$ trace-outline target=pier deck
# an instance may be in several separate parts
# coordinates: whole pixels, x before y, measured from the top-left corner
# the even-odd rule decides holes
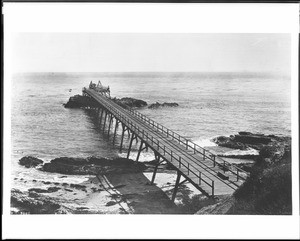
[[[152,150],[158,163],[154,171],[151,182],[153,185],[158,166],[162,161],[166,161],[176,169],[178,174],[172,199],[174,199],[179,185],[188,181],[204,194],[209,197],[225,194],[232,193],[244,182],[248,174],[244,171],[236,166],[225,161],[221,158],[196,144],[154,121],[137,111],[130,109],[125,109],[114,102],[108,97],[92,89],[84,88],[83,94],[91,97],[100,105],[97,109],[100,123],[102,122],[104,130],[108,124],[108,135],[110,132],[112,122],[116,122],[113,129],[113,142],[115,141],[116,135],[116,131],[119,126],[123,129],[121,138],[120,151],[122,150],[123,141],[125,132],[131,133],[131,137],[128,152],[128,158],[132,147],[133,140],[140,140],[139,152],[136,160],[138,161],[141,151],[148,148]],[[181,181],[181,177],[184,177],[184,181]]]

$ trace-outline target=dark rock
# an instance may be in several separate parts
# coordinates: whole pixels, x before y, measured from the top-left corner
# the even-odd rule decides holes
[[[12,207],[16,207],[26,211],[27,213],[32,214],[53,214],[58,213],[60,208],[61,208],[61,205],[55,202],[55,201],[48,197],[42,196],[37,193],[31,192],[33,193],[23,192],[19,191],[21,190],[16,189],[12,189],[11,192],[11,205]]]
[[[148,108],[153,109],[161,107],[177,107],[179,106],[178,103],[172,102],[174,103],[169,103],[165,102],[161,104],[159,102],[155,102],[157,103],[154,103],[148,106]]]
[[[250,132],[241,131],[243,132],[238,132],[239,135],[252,135],[252,133]]]
[[[137,99],[126,97],[120,99],[114,98],[113,101],[114,101],[118,104],[122,106],[124,106],[124,105],[131,108],[134,107],[143,107],[147,106],[147,102],[143,101],[144,100]]]
[[[260,155],[254,155],[248,154],[242,155],[244,154],[238,155],[226,155],[220,154],[217,156],[230,158],[243,159],[247,159],[252,160],[259,156]]]
[[[114,201],[108,201],[110,202],[106,203],[106,206],[112,206],[116,204],[118,204]]]
[[[44,193],[49,193],[49,191],[45,189],[37,188],[32,188],[28,190],[29,192]]]
[[[88,107],[93,108],[99,107],[98,106],[97,102],[93,99],[87,96],[77,95],[74,96],[69,98],[69,101],[65,104],[64,105],[65,108],[84,108]]]
[[[43,164],[43,161],[40,159],[30,156],[26,156],[24,157],[19,160],[19,164],[26,167],[26,168],[35,167],[39,165]]]
[[[271,138],[263,136],[258,135],[254,135],[253,134],[249,135],[236,135],[235,134],[234,141],[239,142],[246,144],[267,144],[271,142]]]
[[[216,143],[218,145],[224,147],[228,147],[228,148],[244,150],[248,148],[245,144],[236,141],[235,142],[233,137],[218,136],[220,137],[213,138],[212,141]]]
[[[97,174],[118,173],[128,173],[141,172],[147,168],[145,164],[141,163],[137,163],[130,159],[123,158],[119,158],[111,159],[91,157],[86,159],[78,158],[71,158],[64,157],[60,158],[57,158],[50,161],[50,163],[44,163],[42,170],[49,172],[53,172],[72,175],[93,175]]]
[[[73,190],[67,188],[63,189],[69,192],[73,192]]]
[[[46,190],[48,190],[48,192],[55,192],[61,189],[57,187],[50,187]]]

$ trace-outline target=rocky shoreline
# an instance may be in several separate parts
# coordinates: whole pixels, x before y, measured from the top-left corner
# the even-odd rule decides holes
[[[180,105],[177,103],[173,102],[169,103],[167,102],[161,103],[157,102],[149,105],[148,104],[147,102],[142,100],[129,97],[119,98],[114,97],[110,99],[125,109],[132,108],[138,108],[147,107],[147,105],[149,109],[156,109],[162,107],[177,107]],[[87,96],[77,95],[70,97],[67,103],[62,105],[66,108],[95,108],[98,106],[97,104],[94,100]]]
[[[143,162],[136,162],[130,159],[122,158],[109,159],[96,157],[80,158],[60,157],[47,162],[31,156],[25,156],[19,160],[19,164],[29,169],[34,169],[40,172],[58,174],[58,180],[52,181],[38,179],[28,180],[14,178],[14,182],[19,182],[21,187],[26,184],[27,190],[16,187],[11,190],[11,198],[12,214],[50,214],[54,213],[61,214],[133,213],[156,213],[181,214],[185,213],[208,214],[291,214],[291,138],[271,135],[254,134],[247,132],[242,132],[228,137],[218,137],[212,140],[220,146],[233,147],[237,150],[255,148],[259,154],[253,157],[254,163],[235,164],[251,174],[247,181],[232,195],[219,196],[212,200],[201,195],[191,195],[192,191],[183,184],[178,193],[180,203],[173,204],[170,199],[176,178],[176,171],[166,163],[159,165],[157,177],[161,178],[161,183],[150,185],[150,179],[157,161]],[[83,180],[78,183],[68,180],[73,176],[82,176]]]
[[[248,132],[240,132],[229,137],[220,136],[212,140],[220,146],[233,148],[239,150],[246,150],[250,148],[258,150],[259,154],[251,157],[254,159],[254,163],[238,164],[238,166],[251,174],[245,182],[232,196],[224,199],[216,204],[206,207],[198,211],[197,214],[240,214],[247,215],[251,214],[268,215],[292,215],[292,201],[291,158],[291,137],[259,134],[255,134]]]

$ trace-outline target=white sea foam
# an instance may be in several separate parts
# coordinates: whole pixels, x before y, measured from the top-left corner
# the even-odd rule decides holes
[[[155,159],[155,157],[152,151],[150,150],[147,152],[141,152],[139,159],[140,162],[144,162],[151,161]],[[131,152],[129,158],[129,159],[136,160],[138,152],[132,151]],[[117,155],[123,158],[127,158],[127,152],[122,153],[119,154]]]
[[[224,156],[230,156],[245,155],[259,155],[259,152],[256,150],[252,148],[249,148],[245,150],[234,150],[223,153]]]
[[[212,138],[208,139],[199,139],[193,140],[193,142],[202,147],[206,147],[217,146],[217,144],[211,141]]]

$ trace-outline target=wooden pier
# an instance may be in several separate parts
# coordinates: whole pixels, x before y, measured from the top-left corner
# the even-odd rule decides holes
[[[83,95],[88,96],[96,101],[99,105],[96,109],[99,123],[102,128],[103,132],[107,129],[108,138],[112,138],[113,144],[115,144],[117,129],[121,127],[121,140],[119,150],[122,151],[124,137],[126,133],[131,137],[127,154],[128,158],[132,148],[133,141],[135,140],[140,142],[136,161],[138,161],[141,153],[145,149],[153,151],[157,162],[152,178],[151,183],[153,185],[158,167],[161,162],[166,161],[177,170],[177,177],[172,198],[174,200],[179,186],[185,182],[188,181],[205,195],[209,197],[233,192],[246,180],[248,173],[234,165],[229,163],[205,149],[151,119],[135,110],[131,109],[125,109],[111,100],[109,95],[91,88],[83,88]]]

